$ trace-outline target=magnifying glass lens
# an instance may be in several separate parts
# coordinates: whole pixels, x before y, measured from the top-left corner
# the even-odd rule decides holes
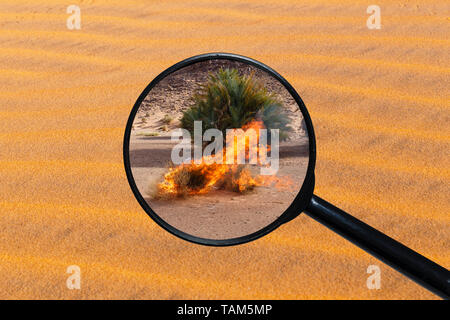
[[[295,99],[278,79],[264,70],[244,62],[225,59],[212,59],[191,64],[168,74],[154,85],[137,109],[132,126],[129,144],[129,158],[132,175],[139,193],[154,213],[165,223],[184,233],[198,238],[219,240],[243,237],[259,231],[272,224],[288,209],[299,194],[307,172],[309,157],[309,142],[303,114]]]

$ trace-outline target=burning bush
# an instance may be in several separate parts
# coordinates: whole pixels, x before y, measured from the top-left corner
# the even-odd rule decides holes
[[[160,198],[183,197],[188,195],[203,194],[207,193],[213,189],[222,189],[242,193],[250,192],[258,183],[252,176],[247,165],[242,165],[210,164],[203,163],[199,165],[192,163],[169,168],[169,172],[164,175],[163,181],[157,185],[157,189],[153,196],[156,198]]]
[[[287,138],[287,132],[292,129],[288,126],[290,119],[285,112],[282,104],[276,96],[270,93],[250,76],[241,76],[236,69],[221,69],[215,74],[210,74],[209,80],[193,97],[194,105],[184,113],[180,124],[194,136],[194,121],[202,121],[202,133],[208,129],[219,129],[226,138],[226,129],[242,128],[235,140],[241,142],[242,150],[237,150],[237,144],[231,143],[226,145],[221,151],[224,157],[228,155],[228,151],[235,155],[253,151],[259,154],[272,150],[267,139],[267,143],[251,145],[245,134],[249,130],[255,130],[259,141],[259,129],[278,129],[280,139]],[[291,180],[286,178],[282,179],[272,176],[251,175],[250,165],[238,163],[231,164],[224,161],[220,163],[205,161],[205,155],[200,163],[192,162],[182,164],[176,167],[171,167],[157,186],[154,197],[159,198],[182,197],[188,195],[205,194],[214,189],[223,189],[240,193],[245,193],[251,191],[257,186],[266,186],[274,184],[282,188],[292,185]]]
[[[268,92],[261,83],[257,82],[252,75],[248,76],[240,75],[236,69],[221,69],[215,74],[210,74],[207,83],[201,86],[200,90],[193,96],[193,103],[192,107],[184,112],[181,121],[181,126],[190,131],[193,135],[194,125],[194,121],[202,121],[204,131],[211,128],[220,129],[225,135],[225,129],[236,128],[241,128],[245,125],[254,120],[261,120],[267,129],[279,129],[280,139],[283,140],[287,138],[288,132],[292,130],[288,125],[290,120],[285,111],[282,103],[276,95]]]

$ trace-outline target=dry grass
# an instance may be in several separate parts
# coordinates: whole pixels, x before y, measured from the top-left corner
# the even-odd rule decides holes
[[[174,173],[165,181],[173,181],[174,187],[169,194],[161,183],[165,179],[163,175],[160,180],[153,180],[149,183],[148,194],[154,199],[162,199],[167,200],[175,197],[182,198],[189,196],[197,196],[202,193],[211,181],[208,177],[212,175],[215,171],[219,171],[216,164],[210,166],[202,165],[182,165],[178,167],[171,167]],[[256,182],[252,176],[248,165],[234,165],[227,167],[226,173],[215,183],[208,188],[209,192],[213,192],[220,189],[231,191],[242,194],[255,190]]]
[[[174,118],[171,116],[166,114],[162,119],[161,121],[166,125],[169,125],[173,123],[174,122]]]
[[[149,137],[157,136],[161,135],[157,132],[141,132],[136,135],[140,136],[144,136]]]

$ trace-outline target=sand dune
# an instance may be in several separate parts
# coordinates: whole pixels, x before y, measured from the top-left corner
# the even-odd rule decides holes
[[[450,118],[448,5],[446,1],[377,1],[382,9],[382,30],[368,30],[365,23],[367,3],[363,1],[298,0],[226,1],[172,1],[168,3],[136,1],[78,1],[82,11],[82,29],[71,31],[66,28],[66,2],[57,0],[47,0],[36,5],[23,0],[4,0],[0,5],[0,153],[0,236],[0,299],[153,298],[174,299],[178,298],[395,299],[435,299],[433,295],[312,220],[303,215],[256,242],[229,248],[212,248],[194,245],[175,238],[160,228],[142,211],[129,188],[122,164],[123,132],[128,115],[139,94],[154,77],[173,63],[199,53],[221,51],[247,55],[267,64],[286,77],[301,95],[313,119],[317,140],[316,193],[445,266],[450,267],[449,194],[450,167],[448,123]],[[366,270],[369,264],[379,264],[382,271],[382,290],[367,290]],[[66,267],[73,264],[80,265],[82,272],[82,290],[66,289]]]

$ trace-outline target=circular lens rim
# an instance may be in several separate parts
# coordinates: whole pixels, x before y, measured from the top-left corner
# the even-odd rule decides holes
[[[248,57],[236,54],[219,52],[217,53],[208,53],[194,56],[181,61],[173,65],[162,72],[152,81],[147,86],[139,96],[132,109],[127,122],[125,130],[123,146],[123,157],[126,175],[129,184],[135,197],[147,215],[151,218],[161,227],[175,236],[193,243],[210,246],[229,246],[243,244],[257,239],[273,231],[286,222],[291,220],[305,210],[311,199],[313,193],[314,183],[314,173],[316,158],[316,147],[314,131],[311,119],[307,109],[303,101],[296,91],[284,77],[268,66],[260,62]],[[251,234],[239,237],[227,239],[211,239],[198,237],[184,232],[176,228],[169,224],[164,220],[154,211],[143,197],[138,189],[132,174],[129,155],[129,148],[132,125],[138,110],[142,102],[157,83],[172,73],[190,65],[200,62],[217,59],[237,61],[251,65],[267,73],[279,81],[284,86],[294,99],[299,107],[303,115],[307,129],[309,141],[309,155],[307,171],[302,186],[297,195],[289,207],[274,221],[265,227]]]

